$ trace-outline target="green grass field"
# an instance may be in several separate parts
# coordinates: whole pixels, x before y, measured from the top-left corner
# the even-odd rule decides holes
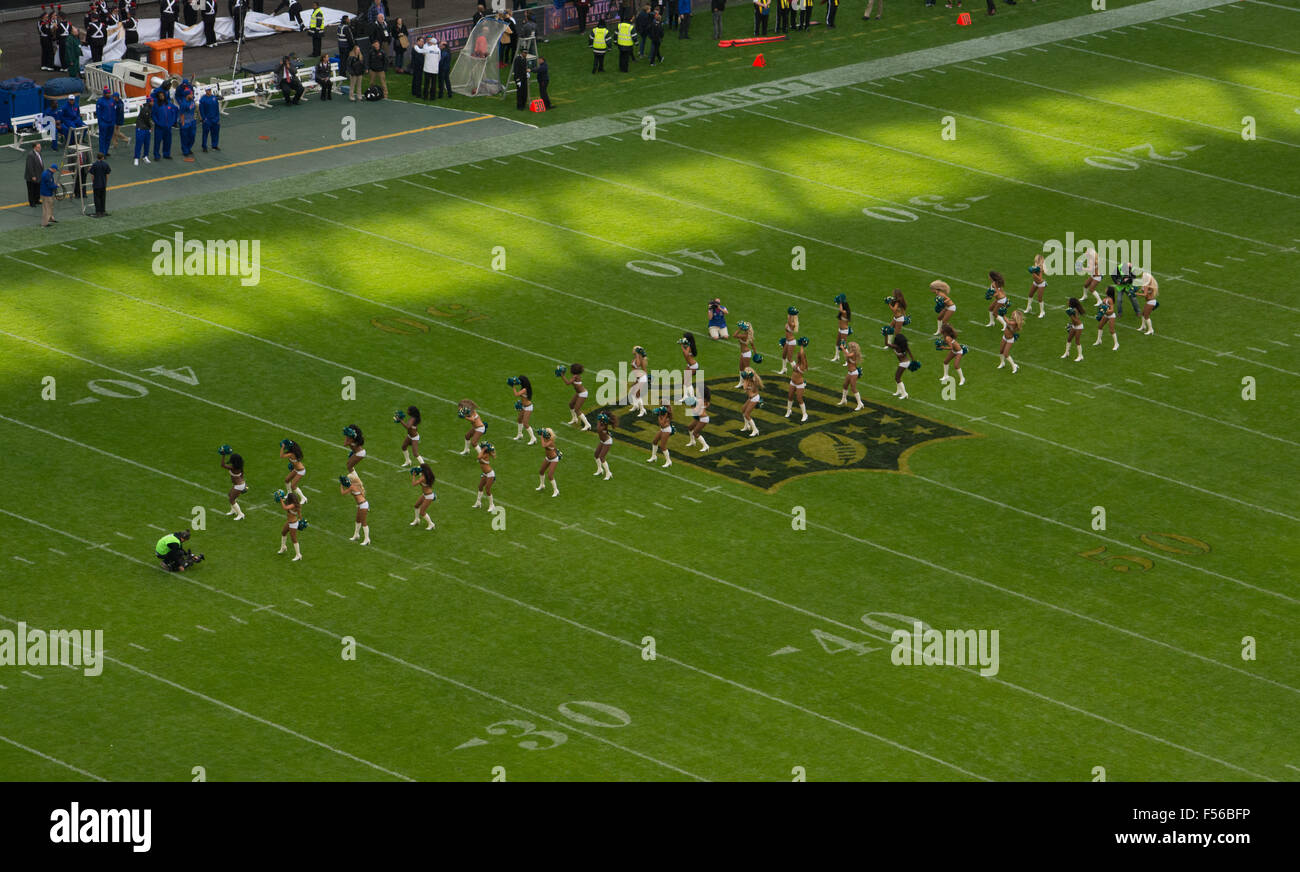
[[[1097,780],[1296,780],[1300,775],[1296,485],[1300,312],[1294,293],[1300,187],[1299,3],[1241,3],[678,121],[660,119],[653,141],[630,133],[78,241],[79,268],[57,247],[12,251],[0,260],[0,424],[8,498],[0,508],[0,628],[103,628],[108,661],[97,678],[63,667],[0,667],[0,778],[189,781],[200,766],[209,780],[490,780],[629,780],[792,780],[943,780]],[[1005,273],[1013,305],[1024,306],[1033,255],[1064,237],[1150,240],[1162,301],[1147,337],[1125,301],[1118,350],[1097,346],[1089,297],[1082,362],[1061,359],[1066,302],[1083,284],[1072,272],[1048,278],[1046,318],[1029,318],[1014,351],[1020,371],[997,370],[997,330],[985,327],[987,270]],[[646,463],[646,426],[625,417],[611,456],[612,481],[593,478],[595,437],[565,425],[569,392],[551,373],[557,363],[614,369],[642,344],[655,368],[676,367],[680,332],[694,330],[715,400],[708,455],[672,436],[672,468]],[[174,235],[261,240],[261,280],[154,275],[152,245]],[[893,665],[890,633],[913,624],[1000,632],[1000,668]],[[715,295],[757,331],[766,386],[758,439],[739,433],[735,344],[705,340],[705,303]],[[438,478],[434,532],[414,528],[394,409],[420,406],[424,449]],[[534,424],[560,431],[559,498],[534,491],[541,451],[517,441],[507,377],[525,372],[536,386]],[[786,419],[777,343],[787,305],[799,306],[812,362],[808,424]],[[283,437],[302,443],[308,475],[301,563],[277,554]],[[457,400],[476,400],[498,451],[497,519],[472,506],[479,470],[462,449]],[[847,293],[864,356],[861,413],[836,406],[843,369],[830,361],[835,294]],[[877,349],[891,289],[907,292],[920,370],[907,376],[910,400],[892,398],[893,355]],[[372,547],[351,543],[353,502],[338,491],[344,425],[364,427]],[[928,283],[953,285],[967,384],[944,397]],[[806,47],[791,75],[861,60],[849,47],[881,39],[844,6],[838,43]],[[152,542],[190,523],[198,506],[207,516],[192,545],[208,559],[182,576],[159,572]],[[911,49],[954,42],[962,35],[919,6],[889,9]],[[246,520],[230,520],[216,447],[228,442],[247,459]],[[1083,15],[1087,4],[1022,3],[979,34]],[[610,81],[591,100],[608,113],[654,102]],[[735,86],[698,75],[672,98]]]

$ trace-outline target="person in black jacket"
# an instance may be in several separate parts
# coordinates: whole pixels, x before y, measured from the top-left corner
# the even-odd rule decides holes
[[[94,203],[94,212],[91,216],[96,218],[104,217],[110,214],[105,211],[106,201],[107,177],[111,173],[111,169],[106,161],[106,155],[98,152],[96,161],[91,165],[89,172],[92,182],[92,192]]]
[[[288,56],[283,56],[278,69],[279,85],[285,101],[286,105],[296,105],[300,103],[304,88],[298,78],[292,62]],[[293,95],[292,100],[290,96],[291,91]]]
[[[726,0],[711,0],[711,5],[713,25],[713,39],[716,41],[722,39],[722,21]]]
[[[527,52],[523,51],[517,53],[513,61],[512,74],[516,87],[516,99],[517,109],[522,111],[528,108],[529,91],[528,84],[529,77]]]
[[[650,38],[652,46],[652,52],[650,66],[654,67],[657,63],[661,63],[664,59],[661,53],[660,49],[664,36],[665,29],[661,12],[656,11],[653,21],[650,28]]]
[[[451,99],[452,95],[450,76],[452,67],[451,51],[448,42],[444,41],[440,43],[441,54],[438,75],[438,82],[437,97],[442,99],[444,87],[446,99]]]
[[[386,78],[386,74],[388,67],[388,57],[378,41],[372,41],[371,52],[367,65],[369,72],[369,85],[374,86],[377,78],[381,88],[384,99],[388,99],[388,88]]]
[[[648,3],[641,8],[635,17],[634,28],[637,38],[637,54],[639,59],[644,59],[646,44],[649,38],[649,32],[653,18]]]
[[[548,93],[550,81],[549,76],[549,67],[544,57],[537,57],[536,79],[540,98],[548,111],[552,109],[552,104]]]
[[[344,60],[344,65],[349,81],[349,101],[358,101],[361,97],[361,90],[362,78],[366,71],[366,63],[360,45],[354,44],[350,52]]]
[[[29,206],[35,207],[40,206],[40,178],[45,169],[44,159],[41,153],[43,145],[38,141],[33,146],[26,159],[24,176],[28,192]]]

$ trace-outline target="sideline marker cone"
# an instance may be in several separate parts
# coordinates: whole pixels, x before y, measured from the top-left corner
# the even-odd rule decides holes
[[[752,65],[754,67],[758,67],[762,68],[767,66],[765,59],[762,53],[759,53],[756,57]]]
[[[961,12],[957,19],[957,24],[960,26],[967,26],[971,24],[971,18],[969,12]]]

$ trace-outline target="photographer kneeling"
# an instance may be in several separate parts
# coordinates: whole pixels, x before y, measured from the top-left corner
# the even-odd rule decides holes
[[[156,554],[167,570],[172,572],[183,571],[190,566],[203,560],[203,554],[195,555],[181,544],[187,542],[191,535],[189,531],[179,531],[174,533],[169,533],[160,538],[155,547]]]

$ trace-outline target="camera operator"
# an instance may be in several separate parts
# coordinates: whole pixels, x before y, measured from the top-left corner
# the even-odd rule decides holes
[[[165,534],[158,541],[155,548],[156,555],[162,562],[167,571],[174,572],[183,571],[190,566],[203,560],[203,554],[195,555],[184,547],[183,543],[187,542],[192,534],[187,530]]]
[[[1125,263],[1122,267],[1117,266],[1111,279],[1119,292],[1127,295],[1135,313],[1140,315],[1140,310],[1136,301],[1136,293],[1133,287],[1134,281],[1138,278],[1138,274],[1131,263]],[[1122,317],[1122,299],[1117,299],[1116,306],[1116,317]]]

